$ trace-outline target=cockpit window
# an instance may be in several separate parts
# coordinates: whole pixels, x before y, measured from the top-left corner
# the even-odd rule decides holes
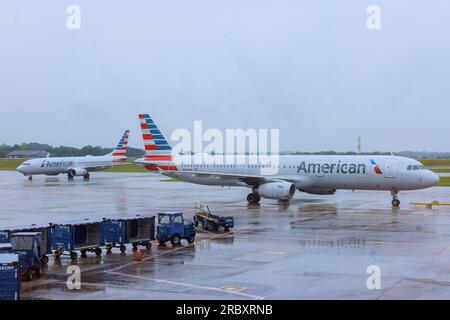
[[[22,165],[30,165],[31,163],[27,161],[27,162],[22,163]]]

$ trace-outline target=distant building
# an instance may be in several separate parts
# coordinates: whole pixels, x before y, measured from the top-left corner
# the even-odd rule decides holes
[[[41,158],[46,157],[48,153],[46,151],[42,150],[16,150],[6,155],[7,158]]]

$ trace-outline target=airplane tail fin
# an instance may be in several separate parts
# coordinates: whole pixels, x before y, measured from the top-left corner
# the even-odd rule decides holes
[[[117,146],[114,149],[109,155],[120,160],[126,160],[127,158],[127,149],[129,134],[130,130],[125,130],[125,131]]]
[[[140,124],[144,143],[145,151],[145,162],[149,164],[147,168],[151,170],[158,170],[158,168],[164,170],[177,170],[173,162],[172,148],[164,136],[149,115],[150,114],[139,114]]]

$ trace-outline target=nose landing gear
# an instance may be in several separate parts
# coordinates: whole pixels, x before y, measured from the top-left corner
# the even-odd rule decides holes
[[[391,201],[393,207],[397,208],[400,207],[400,200],[398,198],[398,190],[394,189],[392,191],[391,189],[392,199],[393,197],[392,203]]]

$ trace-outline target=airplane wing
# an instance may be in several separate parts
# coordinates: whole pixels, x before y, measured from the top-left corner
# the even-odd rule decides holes
[[[279,181],[285,181],[300,185],[305,185],[306,181],[302,179],[298,176],[270,176],[254,175],[238,174],[218,173],[214,173],[191,171],[175,171],[163,170],[159,168],[159,172],[163,175],[167,176],[171,178],[178,179],[184,181],[191,181],[197,178],[202,178],[206,179],[208,178],[212,181],[216,181],[216,184],[231,185],[251,187],[260,185],[265,183]]]

